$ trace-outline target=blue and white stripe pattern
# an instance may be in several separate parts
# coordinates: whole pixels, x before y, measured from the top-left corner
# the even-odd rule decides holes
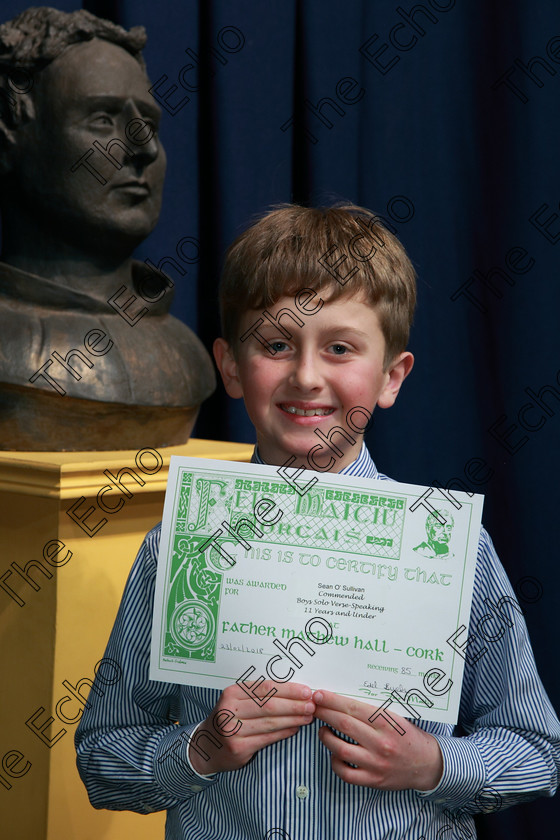
[[[331,771],[329,754],[318,739],[318,720],[301,728],[297,735],[261,750],[243,769],[205,777],[197,774],[187,762],[187,736],[206,718],[219,698],[219,691],[148,681],[152,605],[160,534],[160,524],[146,536],[130,575],[105,655],[119,664],[123,679],[111,686],[99,685],[102,696],[93,691],[76,734],[79,770],[94,807],[145,813],[168,809],[165,840],[263,840],[272,828],[284,830],[271,835],[292,840],[371,840],[428,840],[476,837],[471,814],[554,794],[560,768],[560,726],[538,676],[523,616],[512,609],[513,626],[473,665],[466,664],[462,694],[459,727],[422,721],[419,725],[438,739],[445,760],[441,782],[433,791],[384,791],[346,784]],[[503,595],[515,596],[488,534],[481,529],[470,628],[471,634],[488,610],[485,598],[496,604]],[[359,458],[341,472],[383,480],[364,445]]]

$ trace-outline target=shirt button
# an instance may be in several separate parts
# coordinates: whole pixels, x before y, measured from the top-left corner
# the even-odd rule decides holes
[[[192,790],[195,792],[199,792],[203,790],[202,786],[198,785],[192,785]]]
[[[309,790],[306,786],[302,785],[301,785],[297,787],[296,792],[296,796],[301,800],[305,800],[309,794]]]

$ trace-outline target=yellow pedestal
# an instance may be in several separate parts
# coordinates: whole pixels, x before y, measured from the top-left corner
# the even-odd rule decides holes
[[[96,811],[91,807],[76,768],[73,740],[81,706],[76,699],[58,707],[63,719],[77,716],[75,725],[66,723],[57,714],[57,703],[69,693],[62,681],[75,685],[81,678],[93,679],[95,664],[101,660],[130,568],[144,535],[161,519],[170,456],[174,454],[219,459],[248,461],[252,446],[192,439],[187,445],[159,450],[161,465],[153,451],[46,453],[0,452],[0,640],[1,708],[0,768],[0,835],[11,840],[156,840],[164,836],[164,813],[144,816],[126,812]],[[129,493],[117,488],[105,471],[115,477],[124,466],[135,472],[120,475]],[[72,519],[67,511],[75,505]]]

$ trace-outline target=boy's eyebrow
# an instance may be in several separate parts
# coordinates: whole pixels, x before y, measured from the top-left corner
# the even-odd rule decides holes
[[[343,324],[339,325],[326,326],[320,330],[321,333],[328,334],[332,332],[337,333],[348,333],[358,336],[356,337],[368,338],[369,334],[364,331],[359,329],[352,325],[347,325]]]
[[[319,328],[319,334],[321,337],[333,334],[340,336],[351,334],[359,338],[368,338],[370,334],[350,324],[344,325],[333,324],[324,326]],[[281,332],[277,325],[265,321],[259,328],[259,332],[266,332],[268,331],[272,333]],[[302,332],[306,327],[299,328],[295,325],[290,326],[289,322],[286,326],[292,334]]]

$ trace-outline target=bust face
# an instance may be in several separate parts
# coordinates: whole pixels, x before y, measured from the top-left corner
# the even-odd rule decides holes
[[[446,520],[444,524],[440,523],[435,517],[429,518],[429,523],[426,524],[426,528],[429,544],[433,546],[448,546],[454,524],[453,516],[446,510],[439,510],[440,515]]]
[[[165,153],[158,139],[157,130],[161,111],[148,91],[150,83],[139,64],[126,50],[106,41],[96,39],[70,47],[39,74],[33,92],[37,118],[20,127],[9,178],[16,187],[14,199],[38,225],[49,229],[54,236],[87,250],[129,246],[130,251],[152,231],[159,216],[166,163]],[[134,157],[127,157],[121,147],[114,143],[108,151],[123,166],[119,169],[93,145],[96,140],[104,149],[115,138],[134,152]],[[89,162],[106,182],[102,184],[83,164],[72,173],[71,169],[90,148]],[[138,120],[147,122],[157,133],[147,142],[142,142],[150,133]],[[138,143],[133,141],[138,131]]]

